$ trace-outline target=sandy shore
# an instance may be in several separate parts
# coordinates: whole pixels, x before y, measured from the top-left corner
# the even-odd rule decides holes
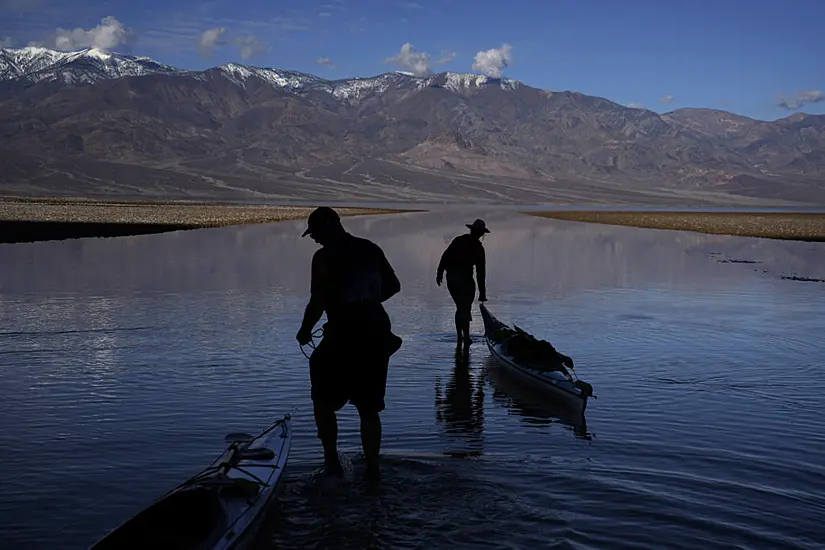
[[[234,204],[178,201],[136,201],[59,198],[0,198],[0,243],[12,243],[84,237],[108,237],[144,234],[178,230],[206,228],[242,224],[269,223],[288,220],[305,219],[314,208],[308,207],[265,205],[238,205]],[[392,213],[410,210],[398,210],[362,208],[336,208],[340,215],[345,216]]]
[[[825,242],[825,213],[733,212],[674,212],[638,211],[548,211],[544,212],[525,212],[532,215],[562,220],[630,226],[646,228],[693,231],[704,233],[806,241]]]

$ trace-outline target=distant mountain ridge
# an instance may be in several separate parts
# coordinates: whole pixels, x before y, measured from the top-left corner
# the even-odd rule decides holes
[[[434,85],[457,91],[463,88],[484,85],[491,82],[500,83],[503,89],[515,89],[519,83],[509,79],[493,79],[483,75],[459,73],[444,73],[427,77],[418,77],[402,71],[396,71],[371,77],[330,80],[297,71],[255,67],[233,63],[229,63],[202,71],[179,69],[159,63],[149,58],[124,55],[90,48],[74,52],[60,52],[38,47],[28,47],[20,49],[0,49],[0,81],[20,81],[31,83],[46,81],[57,81],[67,84],[91,83],[130,76],[141,76],[159,74],[203,79],[206,73],[217,71],[241,86],[250,78],[256,78],[282,89],[307,92],[312,90],[325,91],[339,98],[348,98],[358,95],[358,90],[368,87],[385,88],[390,80],[415,81],[419,87]]]
[[[159,63],[147,57],[138,57],[107,53],[98,49],[87,49],[75,52],[60,52],[38,47],[28,47],[20,49],[0,49],[0,81],[20,80],[33,83],[45,80],[58,80],[67,84],[76,83],[90,83],[108,79],[153,74],[189,74],[190,72]]]
[[[394,71],[368,78],[329,80],[305,73],[230,63],[201,71],[179,69],[148,59],[93,50],[65,53],[39,48],[0,49],[0,191],[23,192],[262,196],[304,198],[336,194],[397,200],[574,201],[598,196],[601,201],[639,202],[676,199],[689,202],[786,201],[825,204],[825,116],[797,114],[774,122],[760,121],[714,109],[680,109],[662,115],[574,92],[538,90],[515,80],[449,72],[420,77]]]

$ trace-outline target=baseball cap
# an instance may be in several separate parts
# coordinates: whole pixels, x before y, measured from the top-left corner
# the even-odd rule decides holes
[[[327,207],[317,207],[309,216],[307,222],[307,229],[303,232],[302,237],[306,236],[319,228],[332,224],[340,224],[340,218],[337,212],[331,208]]]

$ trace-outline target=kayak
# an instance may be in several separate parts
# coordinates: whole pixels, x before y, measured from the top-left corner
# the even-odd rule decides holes
[[[492,355],[500,366],[512,373],[525,382],[551,395],[559,402],[583,413],[586,408],[588,400],[593,394],[591,385],[577,378],[574,373],[574,366],[571,358],[559,352],[548,342],[538,339],[514,325],[512,328],[494,317],[482,302],[480,308],[484,326],[484,339]]]
[[[290,415],[286,414],[256,436],[239,432],[227,434],[225,440],[229,447],[208,467],[173,489],[135,516],[113,530],[92,546],[92,550],[137,548],[146,549],[167,548],[199,550],[236,550],[247,547],[252,541],[261,524],[267,510],[281,486],[291,444],[292,435]]]

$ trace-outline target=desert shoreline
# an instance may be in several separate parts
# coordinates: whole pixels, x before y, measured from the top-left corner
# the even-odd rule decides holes
[[[651,229],[689,231],[710,234],[764,238],[813,242],[825,242],[825,212],[705,211],[617,210],[608,211],[586,210],[574,210],[558,211],[550,210],[524,212],[530,215],[558,220],[626,226]]]
[[[77,238],[130,236],[182,230],[213,228],[237,225],[267,223],[305,219],[314,208],[309,206],[259,205],[243,205],[214,201],[96,199],[53,197],[0,197],[0,244],[26,243],[50,240],[60,240]],[[334,207],[341,216],[375,215],[418,211],[401,207],[397,209],[372,208]]]
[[[77,238],[130,236],[182,230],[212,228],[236,225],[267,223],[305,219],[315,207],[307,205],[249,204],[202,200],[176,200],[30,196],[26,197],[0,196],[0,244],[20,243]],[[825,212],[766,211],[761,209],[731,211],[712,209],[645,209],[616,206],[604,209],[598,207],[572,209],[568,206],[545,206],[541,207],[508,205],[507,209],[517,213],[566,221],[628,226],[641,228],[692,231],[703,233],[816,242],[825,242]],[[353,206],[333,206],[343,217],[425,211],[420,207],[400,203],[395,207]],[[488,210],[493,205],[477,205]]]

